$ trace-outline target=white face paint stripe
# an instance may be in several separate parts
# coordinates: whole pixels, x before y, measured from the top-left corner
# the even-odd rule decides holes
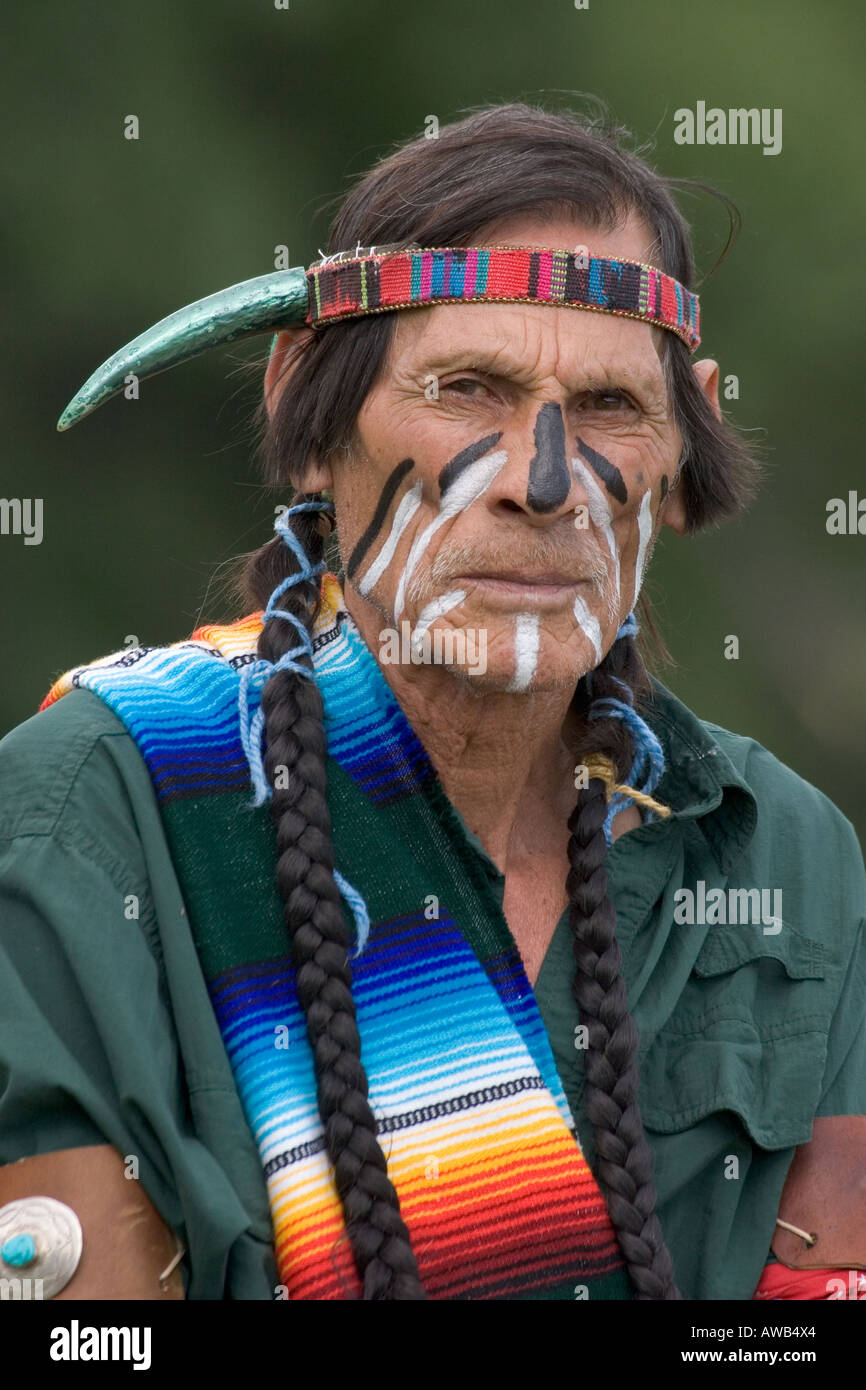
[[[515,627],[515,667],[514,676],[506,689],[510,692],[520,692],[527,688],[536,670],[539,642],[539,613],[524,613],[518,615]]]
[[[594,652],[596,666],[601,662],[601,629],[599,621],[590,611],[584,598],[579,594],[574,601],[574,615],[581,629],[592,645]]]
[[[420,644],[424,634],[433,622],[465,599],[467,591],[455,590],[439,596],[426,605],[422,610],[417,623],[412,632],[411,639],[412,644]]]
[[[507,451],[501,450],[483,456],[465,469],[448,489],[441,501],[438,514],[414,541],[399,581],[395,602],[395,621],[399,622],[405,603],[405,592],[407,584],[431,538],[444,523],[473,503],[493,481],[507,460]]]
[[[377,556],[367,571],[358,587],[360,593],[365,596],[377,582],[392,559],[402,534],[421,502],[422,484],[420,479],[403,497],[395,512],[388,538]]]
[[[635,584],[634,595],[631,606],[633,610],[638,598],[643,579],[648,547],[652,532],[651,497],[651,489],[642,496],[638,517],[639,537],[639,543],[636,561]]]
[[[614,581],[617,600],[620,594],[620,568],[619,555],[611,523],[612,515],[610,508],[599,485],[585,464],[578,458],[572,458],[573,469],[584,485],[586,491],[590,516],[593,523],[604,535],[614,563]]]

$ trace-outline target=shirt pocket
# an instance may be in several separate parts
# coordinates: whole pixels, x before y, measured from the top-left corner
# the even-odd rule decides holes
[[[669,1134],[688,1129],[716,1112],[734,1112],[755,1144],[772,1151],[808,1142],[820,1098],[825,1070],[832,1002],[826,997],[824,947],[787,925],[777,935],[766,935],[755,925],[720,925],[710,930],[695,959],[686,985],[670,1018],[650,1042],[640,1061],[640,1109],[647,1128]]]

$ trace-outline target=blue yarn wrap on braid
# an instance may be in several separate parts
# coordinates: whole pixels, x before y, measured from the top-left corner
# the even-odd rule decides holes
[[[634,709],[632,693],[628,686],[616,677],[608,676],[610,680],[622,689],[626,698],[621,700],[611,696],[593,699],[587,716],[588,720],[615,718],[622,720],[631,734],[635,750],[633,762],[625,782],[636,790],[651,795],[665,771],[664,754],[659,740],[648,724]],[[616,792],[611,798],[603,828],[608,848],[612,842],[612,828],[614,817],[634,799],[626,793]],[[631,611],[618,630],[616,639],[637,635],[639,628],[635,613]],[[643,806],[640,811],[645,819],[657,819],[657,813]],[[592,696],[592,676],[591,672],[587,678],[588,693]]]
[[[292,515],[313,511],[333,511],[334,503],[329,500],[309,500],[290,507],[277,518],[274,528],[293,552],[300,565],[299,571],[287,577],[272,591],[263,615],[263,623],[274,617],[289,621],[298,633],[300,642],[274,662],[260,658],[241,668],[238,701],[241,740],[249,766],[255,795],[249,804],[251,808],[263,805],[273,794],[265,772],[263,757],[263,740],[265,729],[265,716],[261,704],[261,692],[266,681],[278,670],[290,670],[309,679],[314,679],[312,642],[308,628],[304,620],[277,605],[278,600],[290,587],[313,578],[325,570],[325,561],[312,565],[299,539],[292,530],[289,519]],[[356,954],[360,954],[366,944],[370,928],[369,914],[363,897],[335,868],[332,873],[338,889],[354,916],[356,928]],[[257,695],[258,707],[252,717],[249,708]],[[310,664],[304,664],[298,659],[306,655]]]

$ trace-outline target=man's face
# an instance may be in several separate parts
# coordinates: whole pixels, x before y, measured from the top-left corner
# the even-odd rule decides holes
[[[602,659],[638,595],[656,535],[665,518],[682,530],[681,503],[669,497],[682,447],[671,415],[657,343],[662,332],[638,321],[588,311],[539,305],[499,303],[438,306],[399,313],[387,364],[357,418],[357,449],[333,467],[333,485],[348,608],[368,634],[373,611],[382,628],[432,636],[438,628],[464,634],[464,644],[443,649],[456,653],[486,648],[486,670],[472,674],[457,660],[448,667],[483,691],[548,690],[571,686]],[[646,259],[647,232],[636,220],[614,233],[599,233],[570,221],[511,220],[481,242],[589,249],[590,254]]]

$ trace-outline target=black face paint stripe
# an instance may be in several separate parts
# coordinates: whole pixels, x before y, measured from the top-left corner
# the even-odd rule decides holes
[[[619,502],[624,504],[628,498],[627,489],[620,470],[605,457],[588,446],[578,437],[577,442],[579,450],[595,473],[604,483],[609,493]]]
[[[415,465],[413,459],[407,457],[393,469],[384,486],[371,521],[353,549],[345,571],[349,577],[353,576],[382,527],[393,499],[402,481]]]
[[[527,505],[537,512],[543,513],[552,511],[563,504],[570,490],[572,479],[566,459],[564,423],[560,406],[552,401],[541,406],[536,419],[534,435],[536,452],[530,464],[528,489],[526,497]]]
[[[438,475],[438,480],[441,498],[449,488],[466,468],[491,450],[501,438],[501,432],[488,436],[467,447],[459,453],[445,465]]]

